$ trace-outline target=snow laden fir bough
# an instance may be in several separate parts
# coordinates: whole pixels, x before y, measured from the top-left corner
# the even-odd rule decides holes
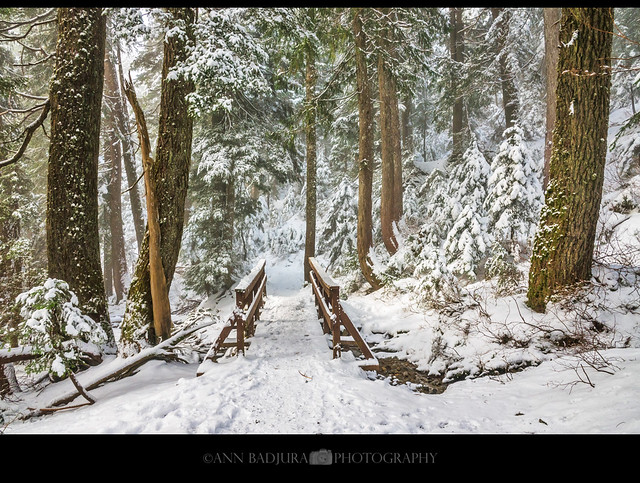
[[[64,281],[49,279],[41,286],[35,287],[16,298],[24,321],[19,329],[20,341],[27,344],[17,350],[3,349],[0,353],[0,361],[10,361],[14,358],[31,360],[25,368],[27,374],[48,374],[54,381],[69,377],[73,383],[75,390],[57,397],[44,408],[35,410],[23,416],[27,418],[54,411],[74,400],[81,394],[92,405],[96,400],[87,392],[107,382],[131,375],[138,368],[150,360],[180,360],[180,353],[175,351],[176,345],[197,331],[214,323],[213,319],[203,321],[203,314],[196,311],[166,340],[155,346],[146,348],[134,356],[123,359],[118,358],[108,364],[102,364],[80,383],[75,375],[81,370],[101,363],[106,335],[99,324],[79,311],[77,298]]]

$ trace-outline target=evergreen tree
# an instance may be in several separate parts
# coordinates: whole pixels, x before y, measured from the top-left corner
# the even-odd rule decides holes
[[[356,222],[358,213],[357,197],[354,181],[345,176],[322,210],[326,215],[323,220],[319,248],[327,253],[328,263],[328,269],[343,269],[352,264],[357,257],[357,241],[353,226]]]
[[[477,144],[473,142],[463,155],[462,159],[451,171],[448,182],[452,193],[448,201],[456,206],[449,211],[458,215],[453,218],[453,224],[446,236],[443,247],[448,266],[453,274],[470,279],[475,279],[479,265],[483,262],[489,250],[491,242],[487,232],[487,218],[484,206],[487,190],[487,184],[491,169],[484,156],[478,148]]]
[[[543,201],[543,195],[541,184],[542,168],[527,146],[522,129],[518,126],[513,126],[504,132],[505,139],[491,165],[491,176],[488,181],[488,194],[484,205],[489,217],[489,229],[495,241],[503,246],[509,255],[518,263],[527,252],[537,227],[539,214]]]
[[[196,47],[178,69],[196,82],[196,90],[190,97],[192,111],[197,115],[194,137],[194,161],[191,175],[190,216],[186,234],[184,258],[188,265],[184,278],[187,286],[199,293],[210,294],[229,287],[242,272],[248,252],[246,243],[252,232],[259,231],[259,223],[262,207],[258,194],[270,192],[270,183],[283,181],[292,175],[293,163],[284,133],[291,109],[276,87],[279,81],[274,71],[276,67],[264,50],[265,46],[260,40],[260,17],[251,16],[252,11],[241,9],[213,9],[203,12],[196,31],[197,39]]]
[[[158,118],[158,134],[153,172],[147,174],[154,180],[158,205],[160,230],[160,252],[166,285],[170,288],[181,246],[184,223],[185,202],[190,168],[193,120],[189,114],[188,96],[195,90],[193,81],[178,75],[175,67],[186,59],[194,42],[193,26],[196,12],[189,8],[172,8],[164,12],[166,33],[164,45],[160,110]],[[154,330],[151,294],[149,236],[145,236],[131,283],[122,328],[120,352],[124,355],[135,353],[147,345],[152,345],[169,336],[171,327],[163,327],[163,334]]]
[[[363,28],[362,10],[355,10],[353,14],[353,31],[355,46],[356,80],[357,87],[359,140],[358,153],[358,206],[357,229],[357,249],[360,268],[366,280],[374,289],[378,289],[382,283],[375,274],[371,254],[373,246],[372,197],[374,161],[374,140],[373,136],[374,122],[373,104],[369,76],[369,67],[366,54],[369,48],[367,36]]]

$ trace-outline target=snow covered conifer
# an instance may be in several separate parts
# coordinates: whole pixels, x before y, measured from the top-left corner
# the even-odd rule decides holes
[[[26,368],[28,372],[46,371],[53,376],[63,378],[82,366],[88,353],[92,358],[101,353],[100,345],[108,339],[100,324],[81,312],[78,299],[66,282],[50,278],[45,283],[19,295],[16,301],[24,320],[19,327],[19,336],[23,344],[32,346],[35,353],[43,355],[28,364]]]
[[[453,219],[453,224],[446,236],[443,247],[449,268],[457,275],[473,279],[476,275],[478,268],[486,254],[491,243],[487,231],[487,218],[484,211],[484,205],[491,168],[474,140],[463,155],[461,162],[454,166],[449,179],[449,188],[454,191],[450,199],[452,206],[450,213],[458,213]]]
[[[489,230],[496,243],[501,243],[515,260],[519,260],[523,250],[528,247],[536,229],[543,198],[541,179],[542,168],[539,161],[535,159],[525,141],[522,129],[516,125],[504,131],[504,140],[491,165],[492,173],[490,177],[485,207],[489,218]]]

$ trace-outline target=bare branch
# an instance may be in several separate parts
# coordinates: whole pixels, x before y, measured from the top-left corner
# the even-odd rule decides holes
[[[28,20],[13,22],[10,23],[5,21],[0,22],[0,23],[5,24],[9,24],[9,26],[4,27],[0,28],[0,32],[7,32],[21,26],[37,22],[46,17],[50,14],[55,11],[55,8],[51,8],[45,12],[32,18]]]
[[[44,122],[50,110],[50,101],[48,100],[44,103],[42,111],[38,119],[25,128],[25,137],[20,148],[11,158],[1,161],[0,162],[0,168],[16,163],[21,158],[28,146],[33,134]]]

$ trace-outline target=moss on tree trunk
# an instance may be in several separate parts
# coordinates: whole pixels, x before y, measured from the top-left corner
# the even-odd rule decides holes
[[[49,277],[65,280],[78,297],[81,309],[101,324],[109,336],[110,344],[114,342],[106,301],[100,257],[98,222],[98,164],[103,83],[103,65],[106,28],[102,8],[60,8],[58,12],[58,38],[55,68],[50,87],[51,121],[47,201],[47,245]]]
[[[541,214],[540,226],[535,239],[529,277],[528,302],[531,308],[540,312],[544,311],[549,297],[563,288],[590,279],[596,231],[602,192],[607,145],[610,91],[610,72],[607,67],[610,63],[613,21],[613,8],[569,8],[562,11],[556,107],[557,111],[545,204]]]
[[[187,57],[187,42],[194,42],[193,26],[196,12],[190,8],[168,8],[171,17],[167,31],[171,31],[171,27],[180,25],[186,35],[171,35],[166,38],[164,48],[161,95],[157,148],[152,176],[156,185],[161,237],[160,251],[167,287],[171,285],[180,250],[184,224],[184,213],[191,156],[193,120],[188,112],[187,95],[195,90],[193,83],[180,78],[168,78],[168,72],[178,63]],[[149,266],[149,236],[147,231],[142,244],[129,291],[122,328],[120,351],[122,355],[130,355],[149,345],[154,345],[159,341],[153,328]]]

